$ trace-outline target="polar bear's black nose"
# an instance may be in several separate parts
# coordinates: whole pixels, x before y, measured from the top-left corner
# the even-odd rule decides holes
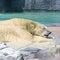
[[[53,32],[47,31],[47,33],[43,35],[47,38],[49,37],[49,35]]]

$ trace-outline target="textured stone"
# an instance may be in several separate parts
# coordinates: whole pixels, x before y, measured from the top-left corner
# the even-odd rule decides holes
[[[33,10],[38,10],[36,9],[41,10],[60,10],[60,0],[25,0],[25,9],[30,10],[28,9]]]

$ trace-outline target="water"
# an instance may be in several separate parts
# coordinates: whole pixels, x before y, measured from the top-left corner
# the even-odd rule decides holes
[[[21,13],[1,13],[0,16],[0,21],[7,20],[13,18],[21,18],[30,19],[34,21],[36,21],[40,23],[47,24],[60,24],[60,12],[25,12]]]

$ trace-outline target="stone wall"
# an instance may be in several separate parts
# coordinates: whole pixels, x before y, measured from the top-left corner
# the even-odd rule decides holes
[[[56,8],[54,9],[59,10],[60,10],[60,0],[56,0]]]
[[[2,11],[3,12],[8,11],[13,12],[11,11],[15,12],[13,11],[18,12],[25,10],[30,10],[28,11],[34,10],[32,11],[37,10],[35,11],[40,10],[38,11],[43,10],[52,10],[50,11],[54,10],[52,11],[57,10],[58,11],[59,10],[60,12],[60,0],[0,0],[0,13]]]
[[[36,9],[41,10],[60,10],[60,0],[25,0],[25,9],[28,10],[38,10]]]

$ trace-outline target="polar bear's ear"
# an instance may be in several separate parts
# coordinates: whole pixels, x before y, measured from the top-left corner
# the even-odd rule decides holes
[[[34,22],[30,22],[30,23],[25,24],[25,29],[32,34],[33,34],[35,27],[36,29],[36,24]]]
[[[32,22],[31,21],[30,25],[32,28],[36,28],[36,23]]]

